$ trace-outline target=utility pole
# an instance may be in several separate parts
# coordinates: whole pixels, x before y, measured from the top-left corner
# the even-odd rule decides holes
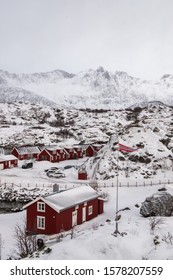
[[[120,234],[118,227],[118,219],[119,221],[118,213],[119,205],[118,207],[119,197],[119,141],[118,139],[118,143],[117,156],[117,175],[116,190],[116,210],[115,221],[116,225],[115,230],[113,234],[114,236],[118,236],[116,235]]]
[[[118,198],[119,194],[119,136],[117,132],[117,175],[116,190],[116,213],[115,217],[116,227],[114,232],[113,235],[116,236],[119,234],[120,234],[118,227],[118,208],[119,208],[118,204],[119,196]]]

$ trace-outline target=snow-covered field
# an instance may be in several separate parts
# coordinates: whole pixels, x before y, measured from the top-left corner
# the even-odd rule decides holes
[[[151,231],[150,222],[150,218],[145,218],[140,215],[139,207],[145,198],[157,192],[160,186],[147,186],[145,187],[125,187],[119,188],[119,207],[121,218],[118,223],[120,233],[124,233],[123,236],[119,235],[116,237],[112,235],[115,230],[116,188],[112,187],[107,188],[102,190],[108,194],[108,200],[105,204],[104,214],[103,214],[92,220],[81,225],[76,226],[74,230],[74,235],[72,240],[69,232],[58,242],[50,236],[47,239],[47,246],[53,250],[48,254],[44,254],[40,251],[37,255],[36,259],[47,259],[51,260],[60,259],[65,260],[80,259],[103,259],[107,260],[114,259],[118,260],[151,259],[155,260],[160,259],[173,259],[173,240],[169,240],[166,238],[168,234],[173,232],[173,217],[161,217],[161,223],[155,228],[154,232]],[[16,224],[22,224],[26,213],[23,210],[22,212],[10,214],[0,214],[0,231],[2,238],[2,259],[5,259],[12,255],[15,248],[14,229]],[[173,194],[173,185],[166,185],[167,191],[171,194]],[[155,245],[153,240],[156,235],[158,235],[159,244]],[[129,210],[121,210],[128,206]]]

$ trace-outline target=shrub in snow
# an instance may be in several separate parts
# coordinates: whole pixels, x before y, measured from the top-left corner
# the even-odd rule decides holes
[[[172,233],[168,232],[168,234],[163,236],[162,240],[164,241],[168,244],[169,244],[173,245],[173,237]]]
[[[173,214],[173,196],[168,193],[164,192],[165,193],[157,193],[150,197],[147,197],[143,203],[142,204],[140,210],[140,214],[145,217],[154,216],[172,216]]]

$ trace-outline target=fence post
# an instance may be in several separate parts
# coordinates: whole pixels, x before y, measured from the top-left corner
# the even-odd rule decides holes
[[[127,187],[129,187],[129,182],[127,182]]]
[[[151,187],[152,185],[152,180],[151,182]]]
[[[137,180],[136,182],[136,188],[137,186]]]
[[[159,186],[161,184],[161,180],[159,180]]]
[[[168,184],[170,184],[170,180],[168,178]]]
[[[144,188],[145,186],[145,180],[144,182]]]

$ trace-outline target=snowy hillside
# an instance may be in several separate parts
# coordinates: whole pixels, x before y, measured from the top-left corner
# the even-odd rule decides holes
[[[59,108],[85,108],[118,109],[123,109],[142,102],[156,101],[160,101],[173,106],[173,97],[172,93],[173,87],[173,76],[169,75],[164,75],[159,81],[151,81],[143,80],[130,76],[125,72],[119,72],[117,71],[113,73],[103,69],[103,67],[99,67],[98,69],[85,71],[75,74],[68,73],[61,70],[55,70],[50,72],[26,74],[12,74],[6,71],[0,71],[0,102],[15,100],[20,101],[24,99],[33,103],[39,102],[38,96],[40,96],[40,103],[54,106],[54,102],[56,103]],[[48,99],[53,102],[53,103],[46,101]]]
[[[41,259],[160,259],[173,259],[172,250],[172,217],[164,217],[156,227],[154,231],[151,231],[150,218],[145,218],[141,216],[139,208],[146,197],[152,195],[162,188],[173,194],[173,178],[172,174],[173,162],[173,108],[159,102],[143,103],[143,106],[124,110],[93,110],[59,109],[48,106],[28,103],[0,103],[0,113],[1,145],[7,153],[15,145],[34,144],[38,145],[55,144],[59,146],[88,143],[103,143],[104,147],[96,157],[84,158],[79,160],[63,161],[59,163],[41,162],[35,162],[32,170],[25,170],[21,169],[22,160],[17,168],[1,170],[1,183],[7,183],[7,189],[1,187],[1,194],[7,194],[9,183],[15,184],[14,194],[26,195],[27,191],[30,195],[39,193],[52,192],[52,185],[58,180],[50,178],[45,175],[44,169],[54,166],[61,168],[70,164],[73,168],[64,170],[65,177],[58,182],[62,188],[82,183],[77,179],[77,167],[84,163],[86,167],[89,177],[88,183],[95,183],[96,179],[100,191],[107,194],[108,199],[105,203],[105,213],[94,220],[75,227],[73,239],[71,239],[71,232],[65,233],[58,244],[55,237],[47,238],[46,244],[52,251],[48,254],[38,253],[33,255],[32,258]],[[15,248],[14,231],[15,225],[22,222],[22,217],[26,215],[24,211],[17,213],[0,215],[1,232],[3,243],[2,258],[5,259],[12,255]],[[119,223],[119,230],[125,235],[115,238],[112,234],[115,229],[115,204],[117,176],[117,169],[119,182],[121,186],[119,193],[119,209],[130,208],[120,212],[121,216]],[[125,154],[117,150],[117,134],[121,144],[139,148],[136,152]],[[158,244],[153,243],[156,235]],[[80,247],[80,251],[75,249]]]
[[[159,171],[172,168],[173,148],[173,108],[164,105],[158,102],[147,104],[147,107],[116,111],[102,110],[72,110],[52,108],[48,106],[17,103],[9,104],[0,104],[0,124],[1,132],[0,145],[8,151],[17,145],[40,145],[38,146],[53,144],[60,146],[90,143],[104,143],[105,147],[101,155],[104,159],[97,166],[95,174],[95,179],[100,180],[106,180],[115,178],[117,168],[116,161],[117,155],[116,146],[113,141],[110,147],[110,139],[118,133],[120,143],[133,147],[138,147],[139,150],[131,154],[126,154],[120,153],[119,167],[122,171],[122,176],[133,176],[140,173],[141,178],[149,178],[153,176],[157,177]],[[88,168],[92,162],[88,161]]]

